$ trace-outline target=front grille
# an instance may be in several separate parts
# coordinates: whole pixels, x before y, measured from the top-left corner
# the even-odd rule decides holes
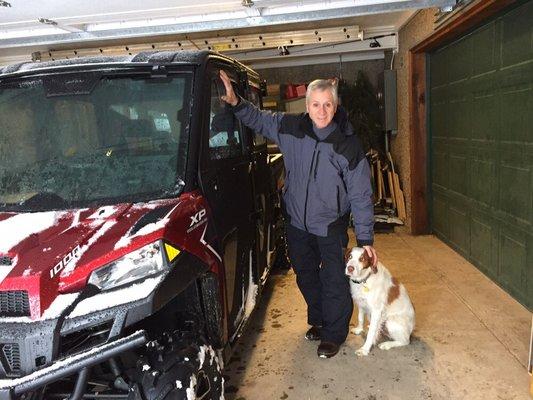
[[[0,355],[3,366],[8,376],[19,374],[21,370],[21,363],[19,345],[16,343],[6,343],[0,345],[1,347]]]
[[[0,265],[5,266],[11,266],[13,260],[8,256],[0,256]]]
[[[29,316],[30,314],[28,295],[27,291],[2,291],[0,294],[0,317],[14,317]]]

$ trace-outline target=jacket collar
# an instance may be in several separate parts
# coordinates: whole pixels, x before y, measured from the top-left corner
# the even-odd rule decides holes
[[[350,136],[354,134],[353,128],[351,124],[348,119],[348,116],[346,111],[342,106],[338,106],[335,114],[333,119],[337,124],[337,128],[321,142],[330,143],[336,143],[341,141],[345,139],[345,137]],[[317,141],[321,141],[314,132],[313,127],[312,121],[307,112],[302,119],[300,124],[300,128],[306,135],[311,137]]]

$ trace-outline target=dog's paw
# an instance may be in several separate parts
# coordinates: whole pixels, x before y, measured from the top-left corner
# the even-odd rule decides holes
[[[369,352],[369,350],[363,347],[362,347],[355,351],[355,353],[358,357],[367,356],[368,356]]]
[[[355,327],[351,329],[351,332],[356,335],[361,335],[364,331],[364,329],[359,327]]]
[[[394,346],[391,346],[390,342],[383,342],[378,345],[378,347],[382,350],[388,350],[392,348]]]

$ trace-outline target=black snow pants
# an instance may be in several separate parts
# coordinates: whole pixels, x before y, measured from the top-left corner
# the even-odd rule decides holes
[[[348,334],[350,320],[353,310],[353,304],[350,293],[349,282],[345,274],[344,249],[347,245],[347,233],[333,235],[326,237],[321,237],[299,229],[286,223],[287,240],[290,260],[296,274],[297,284],[307,304],[307,313],[308,325],[322,326],[321,333],[321,340],[340,344],[344,342]]]

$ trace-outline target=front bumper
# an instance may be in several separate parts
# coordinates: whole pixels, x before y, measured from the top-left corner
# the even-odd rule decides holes
[[[94,344],[100,345],[122,336],[123,330],[153,313],[155,291],[162,281],[165,275],[157,277],[149,278],[142,282],[113,292],[104,292],[88,297],[71,305],[72,298],[62,299],[63,294],[57,298],[59,305],[57,315],[50,315],[52,319],[45,319],[33,321],[28,318],[0,318],[0,380],[6,378],[14,379],[31,374],[35,371],[53,363],[64,355],[76,353],[86,350],[82,346],[72,351],[65,344],[65,339],[71,334],[81,333],[96,326],[108,330],[107,339],[103,337]]]
[[[139,347],[146,343],[147,339],[144,331],[138,331],[130,335],[117,340],[94,347],[86,351],[58,361],[51,365],[20,378],[0,380],[0,400],[11,400],[24,393],[33,391],[67,376],[71,375],[83,369],[100,363],[123,352]]]

